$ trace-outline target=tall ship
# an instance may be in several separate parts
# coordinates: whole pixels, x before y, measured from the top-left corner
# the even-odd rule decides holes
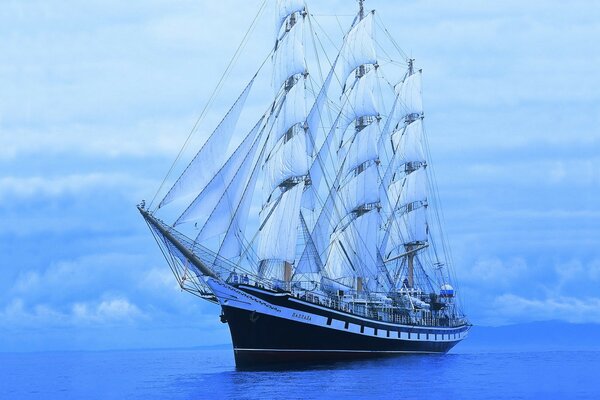
[[[237,366],[244,367],[276,363],[308,362],[421,353],[445,353],[466,337],[471,326],[461,309],[448,246],[443,231],[436,187],[428,149],[421,90],[422,70],[401,50],[374,10],[367,10],[360,0],[352,22],[334,39],[302,0],[267,0],[259,11],[276,10],[274,45],[265,52],[265,60],[222,119],[187,165],[160,189],[152,202],[137,205],[181,288],[221,307],[220,319],[229,326]],[[247,101],[253,92],[271,97],[258,113],[256,101]],[[242,119],[253,120],[245,130]]]

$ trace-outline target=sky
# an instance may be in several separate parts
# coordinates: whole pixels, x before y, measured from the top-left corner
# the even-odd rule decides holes
[[[227,327],[218,321],[219,308],[180,291],[134,204],[152,198],[263,1],[259,0],[178,0],[114,1],[3,0],[0,10],[0,310],[0,351],[64,350],[201,346],[230,342]],[[600,84],[600,5],[587,1],[423,1],[367,0],[402,48],[424,69],[423,87],[428,137],[457,277],[466,312],[474,324],[498,325],[545,320],[600,323]],[[261,16],[239,62],[207,113],[194,140],[204,140],[270,50],[273,20]],[[323,25],[336,26],[335,12],[343,23],[358,9],[353,0],[308,2],[311,11]],[[267,99],[270,88],[261,91]]]

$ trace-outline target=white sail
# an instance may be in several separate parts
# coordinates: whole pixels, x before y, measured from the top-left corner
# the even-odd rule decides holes
[[[390,184],[386,193],[387,195],[387,201],[381,203],[384,203],[384,209],[386,213],[391,214],[395,209],[399,208],[400,196],[405,182],[404,179],[397,179]]]
[[[351,177],[349,181],[340,188],[340,194],[346,213],[350,213],[356,209],[360,205],[375,203],[379,201],[378,178],[377,166],[372,164],[359,174]]]
[[[285,192],[279,197],[267,205],[261,212],[261,227],[259,231],[257,253],[259,260],[278,260],[293,263],[295,259],[296,249],[297,232],[301,199],[304,188],[304,182],[302,181]]]
[[[300,123],[304,123],[306,119],[306,96],[304,83],[304,79],[300,79],[286,94],[282,105],[277,116],[274,139],[277,140],[280,138],[293,126]]]
[[[380,199],[381,213],[385,216],[384,219],[385,220],[391,216],[393,212],[398,199],[398,197],[394,198],[394,194],[392,192],[395,188],[390,190],[390,185],[384,185],[383,179],[385,179],[385,175],[379,186]],[[396,197],[400,192],[396,188],[395,193]]]
[[[201,242],[221,234],[226,233],[245,192],[246,185],[248,182],[257,149],[258,149],[262,143],[258,138],[252,147],[243,163],[217,203],[197,236],[196,240]]]
[[[360,276],[367,277],[373,277],[377,275],[377,263],[378,259],[377,255],[378,249],[378,244],[379,214],[375,209],[362,215],[353,220],[348,228],[352,233],[354,244],[353,248],[355,256],[354,265],[360,272]],[[375,289],[374,287],[369,289]]]
[[[283,83],[290,77],[297,74],[305,73],[306,69],[303,41],[303,19],[300,19],[282,39],[278,41],[277,49],[274,55],[273,63],[274,71],[274,79],[273,83],[275,91],[279,91]]]
[[[323,207],[311,234],[315,247],[317,251],[317,255],[323,259],[326,255],[326,250],[329,243],[330,237],[335,225],[335,221],[340,219],[334,215],[337,211],[334,208],[335,193],[333,189],[328,196]]]
[[[228,228],[219,250],[219,254],[226,258],[230,258],[237,257],[243,254],[247,246],[245,232],[248,218],[256,185],[260,169],[259,165],[262,158],[262,151],[259,159],[254,168],[242,197],[240,203],[235,211],[231,222]]]
[[[335,166],[329,166],[331,153],[336,130],[340,119],[340,115],[338,115],[325,139],[325,141],[321,146],[310,167],[309,174],[311,181],[311,185],[303,198],[303,206],[310,209],[315,209],[317,194],[321,187],[322,182],[326,178],[328,170],[335,169]]]
[[[176,221],[175,226],[185,223],[192,222],[197,222],[200,226],[204,225],[205,221],[216,206],[240,169],[249,162],[248,160],[258,144],[257,135],[262,125],[262,118],[255,126],[221,169],[212,178],[202,191]]]
[[[400,228],[404,244],[419,242],[427,242],[427,234],[426,207],[422,206],[402,215],[401,219]]]
[[[304,132],[302,131],[297,134],[287,141],[282,139],[276,144],[264,166],[265,178],[265,188],[269,193],[288,178],[302,176],[307,174],[309,166],[309,160],[306,151],[306,142]]]
[[[395,112],[396,107],[398,103],[398,97],[396,96],[382,130],[378,140],[378,155],[380,160],[386,165],[390,164],[394,154],[394,149],[391,138],[392,134],[396,125],[395,125],[392,117]]]
[[[420,168],[405,176],[403,189],[400,194],[399,203],[400,206],[404,206],[416,202],[425,202],[427,199],[427,175],[424,168]]]
[[[277,6],[276,29],[277,34],[287,17],[294,13],[299,12],[304,10],[305,8],[304,0],[277,0]]]
[[[340,57],[343,63],[343,70],[342,79],[345,81],[352,71],[361,65],[366,64],[377,64],[376,53],[374,43],[373,14],[371,12],[351,29],[346,38],[340,53]]]
[[[412,203],[421,201],[424,202],[427,200],[427,176],[424,168],[420,168],[406,175],[403,179],[394,181],[389,188],[388,193],[390,201],[398,208],[400,208]]]
[[[352,263],[352,249],[353,241],[346,230],[335,231],[331,236],[331,242],[327,256],[327,260],[324,268],[327,276],[331,279],[337,282],[350,287],[354,286],[354,279],[356,276]]]
[[[387,250],[391,247],[390,244],[392,241],[392,237],[395,229],[399,229],[397,225],[392,225],[392,223],[396,221],[390,220],[385,217],[380,213],[382,220],[381,225],[384,229],[383,231],[381,240],[379,244],[379,251],[383,259],[387,259],[390,255],[391,250]],[[385,223],[382,222],[385,221]]]
[[[377,232],[379,228],[379,215],[375,210],[364,214],[354,219],[344,228],[332,233],[330,246],[325,269],[328,277],[338,282],[348,286],[352,286],[354,278],[359,277],[372,277],[376,276],[377,272],[378,237]]]
[[[347,142],[348,150],[345,155],[346,159],[344,166],[344,175],[361,164],[369,160],[376,160],[378,157],[378,146],[377,146],[380,133],[378,123],[375,122],[370,124],[360,131],[356,132],[353,140]]]
[[[423,141],[423,129],[422,120],[420,118],[406,126],[404,130],[396,131],[392,136],[392,140],[400,165],[409,162],[426,162]]]
[[[309,150],[309,154],[313,154],[313,148],[320,149],[326,138],[319,132],[323,132],[323,129],[319,129],[323,122],[324,116],[323,110],[328,98],[327,96],[329,89],[335,70],[337,59],[336,59],[310,111],[306,119],[310,140],[306,143]]]
[[[389,228],[386,232],[386,235],[382,241],[381,248],[386,258],[393,256],[393,254],[403,254],[406,250],[404,245],[427,242],[428,238],[428,231],[426,215],[426,207],[421,206],[409,212],[403,213],[390,222]]]
[[[380,159],[384,158],[384,165],[387,164],[383,175],[381,184],[382,184],[381,190],[385,191],[388,187],[397,171],[399,164],[399,157],[396,156],[397,148],[392,139],[392,135],[397,132],[393,132],[396,128],[398,121],[394,117],[399,106],[399,99],[397,95],[395,99],[378,144],[379,155]]]
[[[340,127],[344,130],[353,121],[360,117],[367,116],[379,116],[379,107],[374,94],[377,87],[377,71],[373,69],[357,80],[351,89],[342,94],[345,98],[344,111],[344,121]]]
[[[275,146],[264,166],[265,176],[265,188],[269,193],[285,180],[297,176],[305,176],[308,172],[308,157],[306,154],[306,138],[303,130],[295,135],[288,141],[280,140]]]
[[[178,179],[161,202],[159,208],[168,204],[177,199],[190,194],[200,192],[213,177],[223,163],[226,153],[225,151],[229,145],[240,115],[252,86],[254,79],[252,79],[226,115],[199,151],[183,173]]]
[[[323,264],[317,252],[318,252],[314,242],[309,238],[307,241],[301,256],[296,265],[293,281],[304,281],[311,280],[316,282],[320,281],[322,268]],[[300,217],[300,222],[303,230],[308,231],[309,229],[301,212]]]
[[[330,243],[332,233],[334,228],[340,219],[339,213],[344,211],[335,208],[335,202],[338,196],[337,188],[339,178],[332,183],[313,229],[310,235],[314,249],[305,248],[297,268],[305,270],[311,266],[305,266],[301,264],[319,265],[323,266],[329,256],[327,250]],[[311,179],[313,179],[313,183],[309,189],[303,196],[303,203],[307,197],[314,201],[315,191],[315,185],[313,175],[319,170],[319,176],[323,177],[324,172],[321,168],[322,163],[315,161],[311,169]],[[332,141],[339,115],[326,141],[319,153],[323,153],[326,148]],[[319,260],[310,260],[315,257]]]
[[[312,159],[312,163],[310,167],[309,174],[311,181],[311,185],[305,192],[302,202],[302,206],[309,209],[314,210],[316,205],[316,198],[322,181],[325,176],[325,171],[329,156],[332,142],[334,136],[339,122],[339,113],[328,134],[324,134],[325,130],[322,128],[324,116],[324,107],[328,100],[327,96],[331,81],[334,75],[337,57],[306,119],[307,134],[306,141],[307,153]],[[315,149],[318,149],[315,155]]]
[[[396,90],[400,99],[400,105],[399,110],[404,116],[412,114],[416,114],[421,115],[423,112],[422,95],[421,84],[422,74],[420,70],[408,76],[403,82],[396,86]]]

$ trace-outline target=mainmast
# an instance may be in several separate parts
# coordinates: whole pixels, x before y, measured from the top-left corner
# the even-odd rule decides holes
[[[410,288],[414,287],[414,259],[416,254],[416,250],[421,243],[420,237],[412,236],[407,239],[408,241],[405,245],[405,249],[408,255],[407,264],[407,273],[408,287]],[[426,165],[424,161],[416,160],[406,162],[405,169],[406,177],[408,178],[420,168],[425,169]],[[421,204],[415,204],[415,202],[407,205],[406,211],[409,216],[411,212],[416,212],[416,207],[426,207],[426,196],[422,201],[420,198]],[[422,118],[421,113],[411,112],[405,118],[407,127],[412,124],[418,119]],[[414,59],[409,59],[408,81],[414,74]],[[410,190],[407,186],[404,190]]]
[[[379,106],[374,94],[377,88],[377,59],[373,37],[373,12],[365,16],[363,1],[359,1],[360,9],[354,25],[346,36],[340,55],[343,64],[342,81],[345,85],[342,90],[342,122],[339,127],[340,141],[337,151],[339,184],[336,208],[340,210],[340,217],[330,239],[330,247],[326,265],[328,276],[339,283],[353,287],[358,291],[376,291],[376,283],[378,255],[377,236],[379,224],[379,193],[378,189],[379,171],[379,159],[377,145],[380,133],[378,124],[379,118]]]

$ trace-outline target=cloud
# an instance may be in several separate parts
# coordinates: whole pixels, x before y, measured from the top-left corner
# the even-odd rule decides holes
[[[116,299],[104,300],[99,303],[94,304],[84,303],[75,303],[72,307],[72,314],[76,320],[81,321],[97,323],[104,323],[114,321],[129,321],[144,316],[136,305],[130,303],[127,299],[118,298]]]
[[[556,264],[554,269],[559,279],[559,285],[563,286],[566,282],[574,280],[585,280],[586,274],[582,262],[579,260],[574,259],[567,262],[561,263]]]
[[[595,297],[581,298],[566,296],[559,296],[549,297],[542,299],[532,299],[511,294],[505,294],[496,298],[492,305],[491,311],[487,313],[489,321],[494,321],[498,324],[516,322],[543,320],[561,320],[574,323],[580,323],[587,322],[600,323],[600,298]]]
[[[135,293],[132,289],[137,288],[137,280],[144,275],[149,258],[143,254],[129,253],[122,252],[89,254],[70,259],[50,263],[33,266],[28,270],[23,270],[18,273],[12,285],[7,288],[0,299],[22,298],[31,304],[49,304],[60,308],[64,304],[86,303],[92,299],[103,298],[120,298],[136,294],[136,300],[143,300],[141,293]],[[102,250],[101,244],[91,244],[98,250]],[[75,254],[80,253],[75,248]]]
[[[209,313],[199,313],[191,317],[182,318],[174,314],[157,314],[151,310],[142,311],[138,305],[123,297],[113,297],[71,304],[59,308],[41,304],[28,307],[22,299],[16,299],[0,310],[0,352],[31,351],[96,350],[146,348],[185,347],[228,343],[229,335],[226,326],[218,322],[218,312],[213,305]]]
[[[143,119],[133,122],[109,123],[105,121],[99,122],[85,122],[75,123],[71,122],[46,124],[40,121],[40,127],[19,125],[10,128],[0,129],[0,139],[4,144],[0,150],[0,160],[8,161],[34,154],[49,157],[61,155],[72,158],[84,155],[84,156],[104,159],[127,158],[142,158],[150,156],[165,157],[172,159],[178,152],[194,120],[194,116],[181,116],[177,118],[163,118]]]
[[[593,281],[600,281],[600,259],[595,259],[588,265],[588,269],[590,277]]]
[[[150,269],[140,278],[139,286],[149,290],[155,291],[157,293],[164,293],[166,290],[170,296],[172,291],[180,292],[180,287],[171,270],[165,264],[164,266]]]
[[[60,310],[68,309],[81,317],[88,316],[91,321],[113,312],[118,315],[119,309],[126,311],[134,311],[118,300],[132,298],[139,309],[157,318],[164,318],[168,315],[201,315],[205,306],[204,302],[182,291],[167,264],[163,261],[159,251],[153,245],[149,232],[143,241],[150,250],[146,253],[122,252],[93,254],[53,263],[40,270],[21,271],[12,284],[5,288],[0,297],[0,306],[20,299],[28,304],[42,304]],[[132,241],[128,241],[124,247],[131,246]]]
[[[0,321],[5,326],[13,328],[18,327],[75,327],[83,325],[99,325],[97,326],[131,323],[136,321],[148,319],[148,316],[126,298],[119,297],[87,302],[78,302],[65,306],[61,309],[45,304],[38,304],[28,307],[22,298],[13,299],[0,313]]]
[[[463,274],[466,282],[476,282],[486,287],[498,288],[512,285],[515,282],[521,280],[528,271],[528,267],[525,259],[517,257],[505,260],[495,257],[490,258],[484,258],[477,260],[467,272]]]
[[[499,161],[492,163],[479,163],[469,165],[462,170],[463,175],[461,179],[468,178],[470,182],[493,182],[497,184],[530,185],[534,183],[538,185],[558,186],[564,184],[575,186],[588,186],[600,184],[600,158],[594,157],[587,159],[555,160],[522,160],[516,163],[511,163],[511,168],[506,168],[506,164]]]
[[[80,298],[100,297],[111,291],[121,296],[141,277],[145,278],[148,258],[145,254],[141,253],[114,252],[83,255],[73,259],[59,261],[43,267],[41,271],[37,270],[23,271],[18,275],[12,287],[6,292],[11,295],[21,297],[25,296],[40,302],[53,302],[59,304],[67,302],[78,302]]]
[[[215,83],[207,84],[206,76],[220,76],[248,24],[247,15],[256,10],[256,5],[227,0],[217,5],[200,4],[193,1],[178,2],[150,1],[142,9],[134,5],[93,0],[62,7],[41,1],[22,2],[10,1],[0,12],[0,31],[10,38],[3,47],[6,62],[0,62],[0,82],[6,96],[0,97],[0,160],[12,160],[36,154],[48,157],[59,155],[73,156],[82,154],[105,158],[158,156],[173,159],[207,100]],[[204,120],[203,131],[214,127],[236,97],[234,91],[242,88],[252,75],[244,63],[232,74]],[[264,51],[247,51],[243,54],[249,65],[259,65],[272,46],[271,39],[264,37]],[[218,42],[208,32],[218,31],[225,18],[233,29],[221,32]],[[230,8],[238,9],[239,13],[230,14]]]
[[[87,174],[72,174],[54,177],[46,176],[40,176],[22,177],[10,176],[0,177],[0,200],[6,200],[12,198],[16,198],[20,200],[43,197],[44,198],[53,198],[65,196],[81,196],[84,192],[97,191],[101,188],[105,189],[116,188],[140,195],[139,193],[156,184],[156,182],[145,180],[123,173],[89,173]]]

